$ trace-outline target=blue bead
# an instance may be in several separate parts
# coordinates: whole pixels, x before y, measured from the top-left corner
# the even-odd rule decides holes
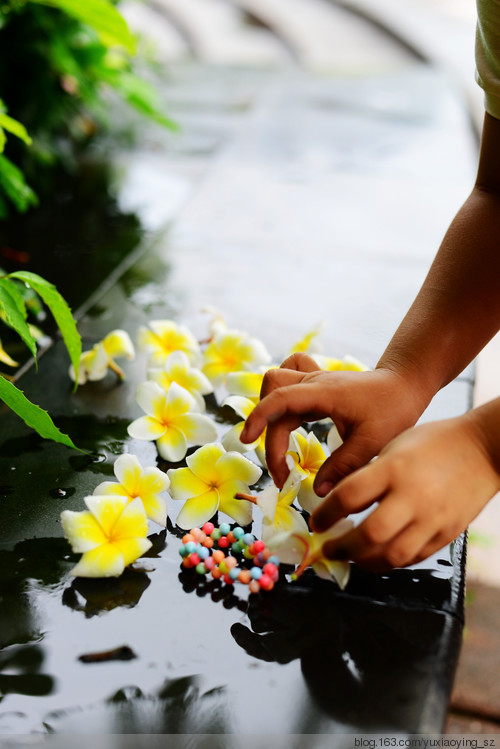
[[[195,542],[191,541],[186,544],[185,545],[184,547],[186,551],[186,555],[193,553],[197,551],[197,545]]]
[[[254,544],[255,539],[254,535],[250,533],[247,533],[243,535],[242,540],[245,544],[245,545],[250,546],[253,542]]]
[[[236,568],[232,568],[229,572],[229,576],[232,580],[236,580],[238,577],[240,572],[239,568],[235,567]]]
[[[273,555],[269,557],[268,562],[269,563],[271,563],[278,567],[280,564],[280,560],[278,556],[274,555]]]
[[[185,545],[181,545],[178,550],[180,555],[184,558],[188,555],[188,552]]]
[[[200,545],[199,544],[197,551],[198,554],[201,560],[202,560],[206,559],[209,555],[209,549]]]
[[[250,571],[250,572],[252,579],[257,580],[262,576],[262,569],[258,567],[253,567]]]
[[[244,531],[241,527],[237,526],[233,529],[233,534],[236,539],[238,540],[244,536]]]
[[[227,523],[223,523],[219,526],[219,530],[221,534],[222,535],[227,535],[230,531],[230,525]]]

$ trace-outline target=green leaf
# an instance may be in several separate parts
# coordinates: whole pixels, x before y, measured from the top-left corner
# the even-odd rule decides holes
[[[4,155],[0,154],[0,191],[3,190],[7,196],[14,204],[19,211],[24,212],[31,206],[37,205],[38,201],[34,192],[26,183],[22,172],[8,159]]]
[[[131,55],[135,54],[136,48],[136,42],[124,18],[108,0],[31,0],[31,2],[51,7],[58,8],[79,21],[93,28],[99,35],[101,40],[106,46],[117,45],[123,46]]]
[[[34,273],[26,271],[17,271],[7,276],[10,278],[15,278],[25,282],[38,294],[49,308],[60,330],[71,360],[75,372],[78,372],[81,353],[81,339],[76,327],[70,308],[64,299],[57,290],[55,286],[38,275]]]
[[[32,140],[24,126],[18,121],[4,113],[0,112],[0,127],[24,141],[27,145],[31,145]]]
[[[158,93],[154,87],[139,77],[127,71],[101,71],[101,77],[106,81],[132,106],[142,114],[165,127],[173,131],[178,131],[179,127],[174,121],[166,116],[160,109],[160,101]]]
[[[4,130],[0,127],[0,152],[1,154],[4,150],[6,142],[6,138]]]
[[[28,400],[22,391],[18,389],[15,385],[3,377],[0,377],[0,399],[30,427],[36,431],[42,438],[49,439],[75,449],[80,450],[73,442],[69,436],[63,433],[56,427],[48,413],[35,404]]]
[[[0,279],[0,307],[4,309],[6,323],[17,332],[30,351],[36,363],[36,343],[32,335],[26,322],[26,310],[23,299],[16,288],[14,283],[8,279]]]

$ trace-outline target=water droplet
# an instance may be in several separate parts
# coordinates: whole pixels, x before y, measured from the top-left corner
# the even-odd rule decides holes
[[[76,489],[72,487],[68,488],[57,487],[50,490],[49,493],[50,496],[56,499],[61,498],[72,496],[75,493]]]

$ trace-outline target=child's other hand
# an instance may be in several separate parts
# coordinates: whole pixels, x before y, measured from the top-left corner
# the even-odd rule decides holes
[[[458,418],[422,425],[406,431],[388,444],[375,461],[348,476],[335,487],[312,516],[312,527],[321,532],[344,516],[364,510],[376,502],[378,506],[360,525],[341,538],[325,544],[324,551],[327,557],[353,560],[362,567],[374,572],[382,572],[394,567],[407,566],[423,560],[457,537],[500,488],[500,479],[472,418],[467,414]]]

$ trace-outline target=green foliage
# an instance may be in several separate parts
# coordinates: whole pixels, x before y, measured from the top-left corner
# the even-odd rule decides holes
[[[0,218],[7,216],[9,202],[21,213],[36,204],[36,195],[50,194],[48,175],[53,167],[62,163],[69,169],[74,169],[80,153],[107,124],[109,112],[106,90],[114,90],[129,104],[145,116],[172,130],[176,126],[162,111],[158,96],[153,88],[134,73],[131,56],[135,53],[136,42],[124,19],[110,0],[3,0],[0,9]]]
[[[60,330],[74,368],[78,371],[81,349],[81,340],[69,307],[57,290],[55,286],[36,274],[24,271],[19,271],[0,278],[0,314],[5,323],[17,333],[30,351],[36,362],[36,342],[27,321],[28,314],[23,289],[26,285],[40,297],[50,310]],[[69,447],[75,447],[71,439],[56,428],[47,412],[28,400],[18,388],[4,377],[0,376],[0,399],[42,437],[53,440]]]
[[[76,372],[78,371],[80,357],[81,355],[81,340],[69,307],[54,285],[48,282],[37,274],[25,271],[18,271],[9,275],[7,279],[17,279],[22,281],[34,290],[41,298],[50,310],[58,326],[69,354],[71,362]]]
[[[5,378],[0,377],[0,399],[20,417],[28,426],[36,431],[41,437],[53,440],[61,444],[77,449],[70,437],[59,430],[54,424],[48,413],[27,399],[23,392]]]

